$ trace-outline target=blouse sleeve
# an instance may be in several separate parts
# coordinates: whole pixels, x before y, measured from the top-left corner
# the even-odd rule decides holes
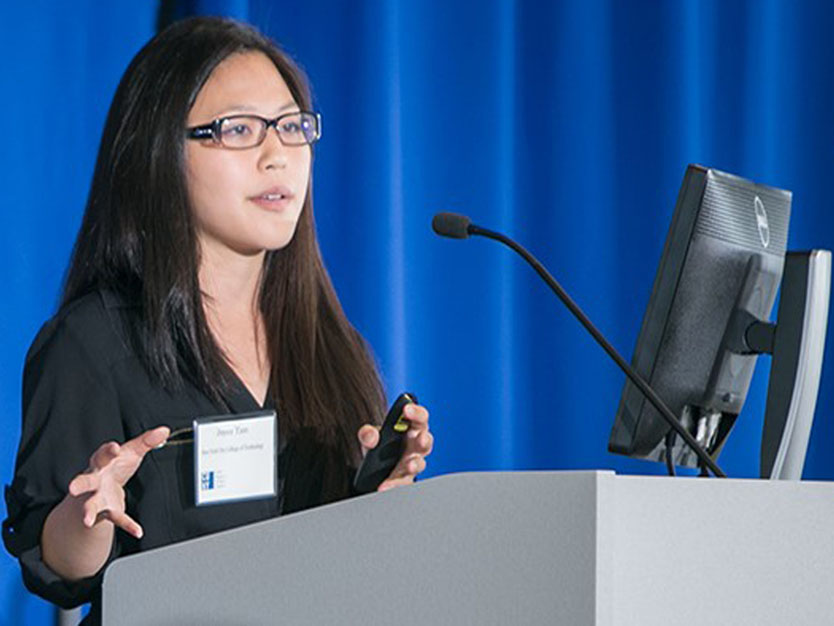
[[[59,577],[42,560],[40,544],[41,531],[48,514],[65,496],[70,479],[87,468],[89,456],[106,440],[125,441],[117,397],[104,356],[95,353],[84,339],[83,329],[65,319],[51,322],[43,327],[29,350],[24,369],[22,407],[22,430],[12,483],[4,489],[8,515],[2,526],[3,540],[9,552],[19,559],[25,585],[29,590],[66,609],[88,601],[92,593],[100,584],[103,570],[89,578],[70,582]],[[116,541],[110,559],[117,555]]]

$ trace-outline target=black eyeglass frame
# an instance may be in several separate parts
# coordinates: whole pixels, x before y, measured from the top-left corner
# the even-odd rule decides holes
[[[272,119],[268,119],[254,114],[242,114],[218,118],[207,124],[187,128],[187,138],[197,140],[211,139],[215,143],[222,146],[226,149],[237,150],[244,150],[260,146],[266,138],[270,127],[274,127],[280,142],[286,146],[294,146],[313,145],[321,138],[321,114],[313,111],[290,111]],[[255,118],[264,123],[264,131],[259,141],[251,146],[240,147],[230,146],[222,142],[221,129],[223,123],[238,118]],[[279,122],[283,119],[301,114],[313,116],[315,120],[315,136],[312,141],[301,143],[286,143],[278,127]]]

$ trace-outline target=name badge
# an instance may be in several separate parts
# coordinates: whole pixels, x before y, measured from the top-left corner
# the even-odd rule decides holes
[[[276,446],[277,438],[277,423],[275,411],[270,411],[225,418],[194,419],[194,445],[195,489],[197,506],[277,496]]]

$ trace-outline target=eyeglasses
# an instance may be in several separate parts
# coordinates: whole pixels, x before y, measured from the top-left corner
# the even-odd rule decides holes
[[[266,137],[269,127],[274,127],[282,144],[288,146],[312,145],[321,137],[321,117],[319,113],[301,111],[283,114],[273,119],[268,119],[255,115],[238,115],[217,119],[209,124],[188,128],[187,138],[199,140],[210,139],[228,149],[246,149],[261,145]]]

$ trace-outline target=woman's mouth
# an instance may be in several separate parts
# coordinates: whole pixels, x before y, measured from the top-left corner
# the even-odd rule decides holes
[[[249,200],[261,207],[270,210],[282,210],[286,208],[291,200],[294,196],[288,189],[281,187],[277,187],[266,190],[258,195],[250,196]]]

